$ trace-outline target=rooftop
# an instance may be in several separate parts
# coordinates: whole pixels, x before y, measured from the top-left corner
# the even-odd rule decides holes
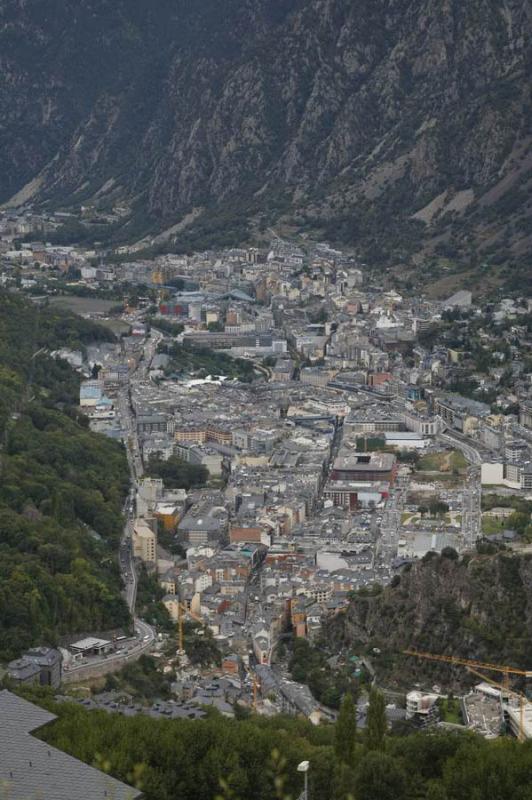
[[[130,800],[141,796],[139,791],[93,768],[32,736],[32,732],[55,720],[56,716],[8,691],[0,691],[0,717],[2,721],[0,728],[0,783],[11,800],[27,800],[38,797],[44,800],[100,800],[107,798]]]

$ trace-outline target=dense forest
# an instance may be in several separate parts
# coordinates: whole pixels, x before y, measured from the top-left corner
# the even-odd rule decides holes
[[[79,378],[64,361],[51,358],[49,352],[65,346],[82,349],[91,342],[108,338],[111,334],[96,325],[60,311],[35,307],[4,291],[0,295],[0,660],[12,658],[33,643],[55,644],[62,633],[102,629],[127,624],[130,616],[119,592],[120,581],[114,552],[122,528],[121,507],[129,484],[125,453],[120,445],[88,430],[86,422],[77,412]]]
[[[140,788],[148,800],[294,800],[300,795],[303,776],[296,771],[299,761],[309,760],[309,797],[313,800],[510,800],[532,800],[532,745],[506,739],[488,741],[468,733],[392,735],[386,732],[383,697],[376,692],[372,692],[366,728],[358,732],[351,695],[345,697],[337,724],[315,727],[303,720],[281,716],[269,719],[252,716],[230,721],[210,710],[206,721],[156,720],[143,715],[131,718],[86,710],[76,705],[45,702],[60,718],[39,733],[47,742]]]

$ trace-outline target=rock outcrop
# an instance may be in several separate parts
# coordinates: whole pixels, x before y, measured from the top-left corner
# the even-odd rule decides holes
[[[382,652],[373,659],[379,676],[399,683],[439,679],[464,681],[466,670],[403,656],[402,651],[409,648],[432,653],[532,669],[532,558],[502,553],[494,556],[467,556],[459,560],[434,554],[402,573],[398,585],[385,588],[382,593],[371,597],[355,597],[345,613],[339,614],[326,629],[334,649],[345,647],[370,653],[375,647]]]

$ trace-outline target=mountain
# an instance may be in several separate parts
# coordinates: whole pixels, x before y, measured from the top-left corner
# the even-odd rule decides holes
[[[355,246],[370,261],[389,265],[418,254],[417,264],[432,254],[467,267],[524,263],[532,237],[532,108],[530,80],[532,11],[528,0],[276,0],[203,0],[199,3],[175,0],[4,0],[0,12],[0,66],[4,80],[0,90],[0,201],[29,199],[64,206],[91,202],[103,209],[126,203],[129,217],[113,228],[113,236],[133,238],[182,223],[177,236],[192,244],[218,238],[239,240],[274,223],[286,231],[309,231]]]
[[[375,596],[359,596],[352,600],[345,614],[340,614],[327,629],[332,647],[345,646],[371,653],[375,647],[382,652],[372,659],[380,680],[384,679],[387,685],[412,685],[415,680],[430,686],[437,679],[447,685],[467,682],[467,672],[463,669],[401,655],[404,649],[411,648],[421,651],[529,669],[532,659],[532,561],[530,557],[506,553],[457,557],[455,552],[440,556],[431,553]]]

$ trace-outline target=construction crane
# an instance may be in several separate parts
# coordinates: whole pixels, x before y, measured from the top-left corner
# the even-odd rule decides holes
[[[507,693],[518,700],[520,713],[518,738],[521,742],[526,738],[525,731],[525,711],[527,700],[525,695],[509,687],[510,675],[516,675],[527,678],[532,677],[532,671],[527,671],[504,665],[499,665],[462,658],[407,649],[402,654],[423,659],[465,667],[468,671],[500,689],[502,693]],[[485,671],[493,671],[503,674],[503,683],[498,682],[485,675]]]
[[[184,619],[187,615],[197,622],[204,626],[205,624],[202,618],[193,612],[184,604],[180,602],[178,605],[178,628],[179,648],[179,652],[184,652],[184,631],[183,627],[184,623]]]

